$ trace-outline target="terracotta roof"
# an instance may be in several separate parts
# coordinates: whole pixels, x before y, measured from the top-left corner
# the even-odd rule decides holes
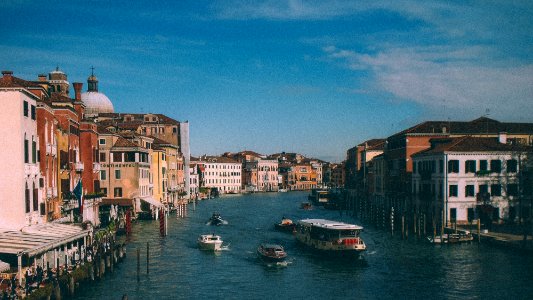
[[[124,123],[128,123],[137,122],[141,124],[149,123],[170,124],[174,124],[178,125],[180,122],[165,115],[161,114],[148,114],[128,113],[102,113],[98,116],[122,120],[123,120],[124,116],[128,115],[133,117],[133,120],[128,122],[122,122]],[[157,122],[145,122],[143,117],[147,115],[153,115],[158,117],[159,121]]]
[[[52,93],[52,94],[49,98],[50,101],[53,102],[74,103],[74,99],[72,99],[64,95],[56,93]]]
[[[199,158],[199,161],[201,161],[213,163],[235,163],[239,164],[241,163],[231,158],[226,157],[222,156],[203,156]]]
[[[464,136],[465,137],[431,139],[432,148],[418,153],[412,156],[448,152],[500,152],[521,151],[519,152],[528,151],[532,151],[532,148],[524,145],[513,145],[500,143],[497,138],[476,137]]]
[[[421,123],[395,134],[390,137],[392,137],[410,134],[449,134],[447,133],[456,134],[477,134],[482,133],[497,134],[501,132],[505,132],[513,134],[524,133],[533,133],[533,123],[510,123],[500,122],[496,120],[485,117],[481,117],[471,121],[429,121]],[[443,128],[446,128],[445,132],[443,132]]]
[[[127,139],[123,138],[124,137],[119,137],[118,139],[113,146],[114,147],[139,147],[139,146],[132,142]]]
[[[42,88],[42,86],[33,82],[24,80],[20,78],[12,76],[12,72],[8,71],[2,71],[3,75],[0,79],[0,87],[13,88]]]
[[[384,150],[385,146],[386,139],[370,139],[358,145],[359,146],[367,146],[367,150]]]

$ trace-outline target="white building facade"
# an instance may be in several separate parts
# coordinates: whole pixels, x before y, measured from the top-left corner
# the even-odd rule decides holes
[[[216,188],[220,194],[229,194],[241,193],[242,168],[242,164],[239,162],[229,158],[223,157],[204,156],[199,159],[205,162],[204,181],[205,187],[212,188]]]
[[[431,211],[443,219],[446,224],[452,222],[467,223],[479,218],[483,207],[490,207],[490,214],[489,218],[496,222],[506,220],[515,221],[518,215],[520,183],[519,177],[521,165],[525,162],[527,152],[511,145],[502,144],[497,147],[497,142],[467,147],[460,142],[456,146],[444,147],[437,151],[429,150],[413,156],[413,164],[412,191],[418,206],[422,210]]]
[[[37,132],[36,113],[37,97],[24,88],[0,87],[0,99],[2,103],[2,110],[0,110],[0,119],[3,123],[0,130],[3,143],[0,158],[0,165],[2,169],[0,173],[0,218],[0,228],[19,229],[26,226],[45,222],[45,211],[42,198],[42,190],[44,183],[39,170],[38,154],[39,144]]]

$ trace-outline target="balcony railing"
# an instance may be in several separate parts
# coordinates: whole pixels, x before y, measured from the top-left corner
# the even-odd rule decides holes
[[[39,167],[37,165],[31,164],[25,164],[24,169],[25,171],[25,175],[30,176],[34,176],[38,175],[39,171]]]
[[[74,163],[74,169],[78,172],[80,172],[84,170],[84,164],[81,162],[78,162]]]
[[[57,154],[57,146],[53,144],[47,144],[46,147],[46,154],[53,156],[56,156]]]
[[[52,198],[53,194],[51,189],[48,189],[46,192],[47,199],[48,198]]]
[[[94,162],[93,165],[93,172],[96,172],[94,173],[101,171],[101,167],[100,163],[96,162]]]

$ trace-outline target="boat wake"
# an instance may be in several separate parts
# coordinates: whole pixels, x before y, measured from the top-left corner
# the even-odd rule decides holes
[[[269,267],[288,267],[291,263],[292,265],[292,261],[282,261],[280,262],[272,262],[266,263],[266,266]]]
[[[221,251],[230,251],[230,247],[229,249],[230,244],[229,243],[226,245],[222,245],[220,249],[218,250]]]

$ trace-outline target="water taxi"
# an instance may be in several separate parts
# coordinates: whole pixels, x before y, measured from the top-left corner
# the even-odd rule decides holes
[[[220,251],[222,246],[223,241],[222,240],[220,236],[212,234],[207,234],[205,235],[200,235],[198,239],[198,244],[199,248],[203,250],[214,251]]]
[[[305,219],[297,222],[295,234],[297,240],[314,249],[334,254],[358,254],[361,252],[366,250],[366,245],[359,235],[363,228],[361,226],[323,219]]]
[[[283,261],[287,256],[287,254],[284,249],[281,245],[273,244],[262,244],[258,247],[257,252],[259,256],[259,257],[266,261],[279,262]]]

